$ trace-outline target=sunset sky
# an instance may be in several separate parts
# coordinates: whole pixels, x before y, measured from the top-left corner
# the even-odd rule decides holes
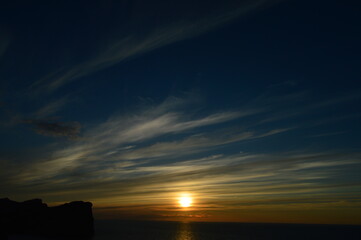
[[[264,222],[361,224],[361,3],[357,1],[315,0],[224,0],[220,1],[204,0],[117,0],[85,1],[9,1],[0,5],[0,198],[7,197],[17,201],[39,198],[51,205],[77,200],[93,201],[95,217],[110,219]],[[189,197],[192,202],[189,207],[182,207],[178,200],[183,196]]]

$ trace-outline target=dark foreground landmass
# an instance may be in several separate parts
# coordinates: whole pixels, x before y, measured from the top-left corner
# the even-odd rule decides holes
[[[92,203],[88,202],[78,201],[67,203],[59,206],[49,207],[39,199],[35,199],[22,202],[13,201],[7,198],[0,199],[0,239],[7,239],[9,235],[20,234],[38,236],[50,236],[48,237],[59,236],[69,237],[86,238],[91,237],[94,233],[94,221],[92,213]]]

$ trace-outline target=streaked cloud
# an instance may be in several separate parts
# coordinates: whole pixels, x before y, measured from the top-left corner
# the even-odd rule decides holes
[[[108,214],[104,206],[113,206],[113,213],[125,214],[130,209],[141,212],[151,211],[155,214],[170,216],[179,210],[174,200],[182,192],[191,192],[196,203],[191,216],[202,213],[209,217],[215,216],[218,211],[246,211],[251,208],[276,209],[280,207],[290,209],[306,208],[313,209],[327,208],[331,205],[339,207],[356,207],[361,197],[354,189],[361,189],[359,181],[353,177],[361,168],[361,156],[358,152],[319,151],[307,149],[281,153],[265,151],[262,154],[244,150],[241,144],[269,139],[298,130],[298,127],[258,127],[259,122],[270,113],[260,107],[251,109],[247,108],[202,114],[196,111],[190,111],[188,106],[193,104],[191,99],[171,97],[158,104],[147,104],[135,111],[113,116],[106,120],[85,129],[77,141],[49,145],[44,155],[31,159],[20,168],[16,169],[4,160],[1,164],[8,167],[11,174],[1,174],[0,179],[4,179],[6,195],[19,194],[19,189],[32,189],[32,194],[42,195],[48,201],[67,201],[76,193],[84,198],[96,202],[99,207],[96,211],[101,216]],[[66,136],[62,131],[53,130],[53,125],[43,125],[34,120],[33,125],[39,124],[39,134]],[[341,204],[346,199],[353,202]],[[21,192],[21,196],[26,197],[27,193]],[[16,193],[10,189],[18,189]]]
[[[345,177],[341,167],[352,167],[356,171],[361,167],[359,154],[349,154],[345,155],[330,153],[317,153],[303,154],[291,153],[281,155],[268,154],[258,155],[252,154],[218,155],[197,159],[187,158],[168,164],[159,164],[155,163],[146,165],[140,162],[120,167],[115,166],[104,168],[107,164],[99,162],[95,168],[90,167],[81,175],[66,175],[67,179],[54,178],[49,182],[32,187],[41,191],[46,191],[46,195],[51,197],[53,192],[57,194],[61,193],[65,197],[75,192],[82,194],[98,202],[105,202],[109,201],[120,205],[124,202],[138,203],[143,202],[157,202],[168,204],[177,193],[184,191],[193,193],[198,200],[203,202],[202,206],[207,206],[213,202],[220,204],[231,204],[249,206],[251,200],[253,205],[268,204],[270,199],[277,199],[280,203],[296,197],[299,204],[306,203],[301,199],[309,199],[310,194],[325,198],[329,196],[329,200],[339,198],[346,194],[357,196],[353,191],[357,184],[350,178]],[[51,185],[54,190],[50,189]]]
[[[103,47],[95,46],[99,50],[97,54],[90,59],[70,67],[65,67],[61,66],[59,70],[36,82],[33,86],[33,90],[51,92],[70,82],[94,72],[105,68],[160,47],[189,38],[199,35],[218,27],[238,17],[251,11],[277,1],[271,0],[258,0],[254,1],[239,1],[235,3],[225,1],[220,9],[216,7],[217,11],[208,12],[204,9],[194,12],[187,6],[187,2],[183,3],[179,0],[178,4],[180,8],[176,9],[173,8],[157,9],[157,11],[164,11],[168,13],[164,16],[169,16],[169,10],[174,11],[179,14],[179,11],[185,11],[179,19],[175,17],[163,21],[156,25],[149,26],[148,30],[138,24],[152,23],[153,16],[146,7],[152,7],[142,3],[134,4],[131,10],[134,14],[133,18],[128,20],[126,27],[118,29],[120,36],[110,42],[108,41]],[[138,33],[139,29],[143,29],[143,31]],[[163,15],[158,12],[158,16]]]
[[[193,117],[179,110],[175,110],[180,107],[180,99],[170,98],[158,106],[128,115],[115,116],[87,131],[82,135],[81,141],[71,144],[66,148],[62,147],[60,150],[53,152],[51,156],[34,168],[46,170],[40,172],[30,170],[29,173],[32,177],[27,178],[28,182],[31,178],[40,178],[43,176],[52,176],[62,170],[74,169],[94,161],[105,161],[104,158],[109,162],[127,161],[133,159],[136,155],[140,156],[151,149],[158,151],[158,153],[154,152],[155,156],[164,155],[161,151],[162,145],[150,144],[159,137],[166,135],[175,135],[198,129],[206,126],[219,124],[255,114],[255,111],[240,111],[217,113],[212,114],[202,117]],[[75,133],[74,130],[78,133],[77,129],[67,128],[63,126],[35,122],[29,122],[36,125],[36,131],[42,134],[62,135]],[[190,149],[191,144],[199,145],[204,145],[213,141],[193,136],[183,142],[183,150]],[[244,138],[246,136],[233,136],[233,140],[230,136],[222,141],[229,142]],[[154,146],[138,148],[134,147],[137,143],[142,144],[146,143]],[[219,145],[221,142],[209,145]],[[169,148],[173,143],[168,143]],[[182,150],[179,146],[177,150]],[[151,158],[151,154],[147,157]]]
[[[63,97],[50,102],[49,102],[36,111],[34,114],[37,118],[41,118],[48,117],[55,114],[56,113],[69,103],[69,98],[67,97]]]
[[[272,103],[274,108],[278,110],[273,111],[272,115],[262,120],[260,123],[265,123],[274,122],[287,119],[295,119],[295,118],[310,114],[312,112],[318,111],[332,107],[339,107],[346,103],[354,102],[360,100],[360,96],[361,96],[359,92],[353,92],[352,94],[346,95],[334,96],[331,98],[319,100],[318,102],[309,103],[305,103],[304,99],[311,95],[304,92],[300,92],[298,93],[294,93],[287,96],[282,96],[276,97],[272,96],[267,98],[268,97],[261,97],[257,102],[263,102]],[[331,120],[327,118],[322,120],[313,121],[313,124],[322,124]],[[355,117],[355,115],[351,116],[338,116],[336,120],[346,118]],[[292,108],[287,105],[292,104]]]
[[[255,154],[251,152],[227,151],[227,146],[245,141],[267,138],[293,130],[292,128],[271,129],[260,131],[239,127],[230,127],[228,123],[244,118],[257,116],[260,111],[242,110],[213,113],[203,116],[188,114],[182,109],[182,100],[178,98],[169,98],[161,104],[145,108],[131,114],[115,116],[87,130],[78,141],[59,146],[54,145],[48,149],[49,154],[27,164],[10,178],[7,174],[7,183],[21,189],[30,187],[33,191],[52,199],[62,196],[65,201],[75,193],[102,204],[120,205],[127,203],[141,204],[145,201],[168,205],[178,192],[192,192],[205,209],[211,207],[207,211],[220,204],[227,209],[239,208],[239,204],[246,206],[267,205],[272,198],[273,203],[297,200],[295,204],[306,204],[307,195],[312,194],[324,199],[337,189],[340,193],[332,195],[333,199],[346,193],[353,197],[353,192],[348,190],[357,187],[357,182],[345,175],[344,169],[359,169],[361,165],[360,155],[356,153],[345,154],[326,152],[299,152]],[[211,125],[217,125],[216,129],[210,130],[206,128]],[[226,122],[228,127],[222,127]],[[336,179],[342,176],[342,181]]]

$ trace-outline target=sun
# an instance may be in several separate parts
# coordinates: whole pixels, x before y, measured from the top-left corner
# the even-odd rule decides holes
[[[179,198],[179,203],[181,207],[190,207],[192,203],[192,198],[188,196],[184,196]]]

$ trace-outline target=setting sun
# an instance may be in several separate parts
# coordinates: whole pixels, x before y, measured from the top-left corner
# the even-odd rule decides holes
[[[182,196],[184,197],[180,197],[179,202],[180,206],[183,207],[190,207],[192,203],[192,198],[188,196]]]

